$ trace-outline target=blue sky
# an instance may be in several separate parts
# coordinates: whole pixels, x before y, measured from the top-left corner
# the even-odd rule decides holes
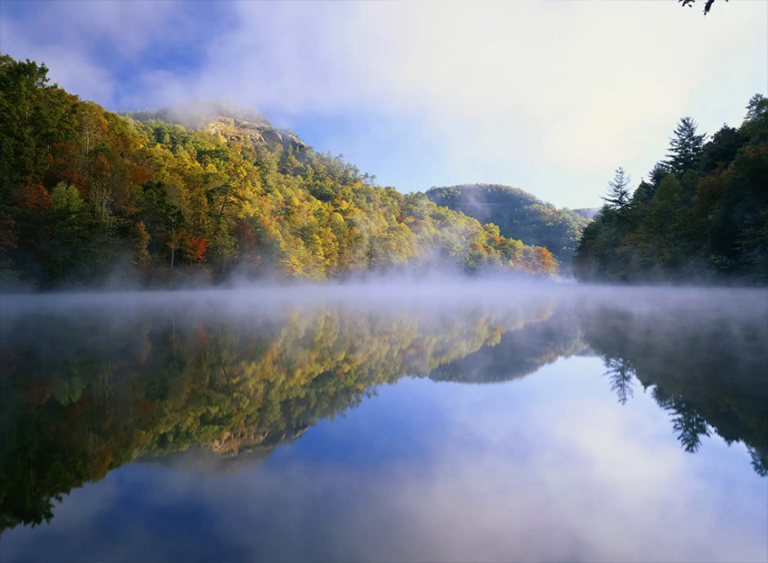
[[[75,489],[56,506],[52,522],[37,528],[19,527],[3,535],[4,560],[193,561],[197,560],[558,561],[763,561],[767,555],[765,481],[754,473],[743,444],[727,445],[719,436],[704,439],[700,452],[689,454],[680,447],[667,414],[640,388],[626,405],[619,404],[609,387],[600,358],[575,357],[548,365],[524,378],[498,384],[472,385],[403,379],[334,420],[324,419],[293,443],[279,446],[266,461],[217,474],[210,458],[176,458],[175,464],[125,464],[99,481]]]
[[[717,1],[708,17],[701,16],[702,0],[692,9],[682,9],[675,0],[576,2],[296,2],[190,2],[28,1],[2,0],[0,7],[0,50],[13,56],[46,62],[54,82],[113,111],[158,107],[199,98],[226,98],[261,111],[276,125],[291,128],[319,151],[340,154],[383,184],[407,191],[466,182],[489,182],[515,185],[559,206],[577,207],[598,206],[616,167],[623,166],[637,182],[664,155],[670,134],[680,117],[690,115],[699,122],[701,131],[712,133],[725,122],[737,126],[753,93],[768,93],[768,2]]]

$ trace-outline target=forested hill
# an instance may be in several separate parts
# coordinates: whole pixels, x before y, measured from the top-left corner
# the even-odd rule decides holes
[[[599,211],[599,208],[579,208],[571,210],[575,213],[579,215],[588,219],[592,219],[596,216]]]
[[[557,265],[547,248],[530,246],[500,234],[498,228],[432,203],[425,194],[403,194],[392,188],[374,187],[371,177],[338,158],[318,153],[289,132],[276,130],[254,112],[223,114],[222,107],[207,108],[213,115],[182,116],[193,129],[163,120],[180,120],[171,110],[136,113],[133,118],[116,115],[48,83],[46,67],[0,55],[0,280],[4,288],[20,283],[43,288],[133,277],[138,283],[154,285],[196,278],[216,281],[234,274],[241,277],[284,276],[320,280],[361,272],[450,267],[470,272],[492,267],[546,275],[556,273]]]
[[[630,281],[701,281],[732,282],[763,285],[768,284],[768,99],[756,94],[748,103],[746,116],[739,129],[725,125],[706,141],[706,135],[698,132],[694,120],[687,117],[681,120],[671,139],[667,157],[656,165],[646,180],[642,180],[632,194],[629,180],[620,168],[610,185],[605,204],[594,221],[585,229],[574,263],[575,275],[583,280]]]
[[[504,185],[486,184],[475,184],[433,188],[426,192],[429,199],[439,205],[445,206],[475,218],[484,223],[492,223],[499,226],[500,233],[504,236],[522,240],[526,244],[546,246],[562,263],[570,264],[582,231],[590,219],[570,210],[557,208],[520,189]]]

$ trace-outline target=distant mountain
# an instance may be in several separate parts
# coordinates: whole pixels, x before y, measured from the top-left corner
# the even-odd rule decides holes
[[[599,211],[599,208],[581,208],[577,209],[573,209],[572,211],[588,219],[592,219],[596,216]]]
[[[521,240],[526,244],[545,247],[567,266],[571,262],[582,231],[589,222],[589,218],[584,214],[567,209],[559,209],[520,189],[504,185],[488,184],[474,184],[432,188],[427,191],[428,198],[437,204],[458,211],[475,218],[482,223],[493,223],[498,226],[501,234],[506,237]]]
[[[449,363],[439,366],[431,372],[429,377],[435,381],[447,381],[476,384],[505,382],[524,377],[537,371],[544,365],[550,364],[559,358],[591,353],[582,338],[577,318],[571,314],[557,313],[547,319],[539,322],[531,322],[524,324],[515,330],[510,330],[501,335],[499,343],[484,346],[476,351],[461,357]]]

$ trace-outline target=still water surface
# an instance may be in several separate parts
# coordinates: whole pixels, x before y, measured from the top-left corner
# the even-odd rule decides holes
[[[606,289],[565,286],[517,287],[499,283],[409,287],[393,285],[133,294],[3,297],[0,303],[0,561],[197,561],[218,560],[313,561],[768,561],[768,294],[763,290]]]

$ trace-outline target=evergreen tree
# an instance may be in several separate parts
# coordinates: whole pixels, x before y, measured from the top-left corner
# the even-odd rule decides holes
[[[741,130],[742,133],[751,138],[753,142],[764,142],[768,141],[768,99],[760,94],[755,94],[750,100],[747,106],[747,112]]]
[[[745,118],[745,122],[758,120],[768,114],[768,99],[761,94],[757,93],[749,101],[747,107],[748,112]]]
[[[683,117],[674,132],[674,136],[670,140],[670,145],[667,157],[666,165],[671,172],[679,176],[681,176],[688,171],[696,168],[702,155],[704,142],[706,134],[696,135],[697,124],[691,117]]]
[[[622,210],[628,205],[630,198],[630,193],[629,186],[631,179],[620,166],[615,172],[614,179],[609,182],[609,188],[607,196],[603,198],[609,207],[616,210]]]
[[[669,174],[670,172],[667,166],[664,162],[659,162],[654,165],[652,170],[650,171],[649,176],[651,183],[654,187],[658,187],[661,182],[665,176]]]

